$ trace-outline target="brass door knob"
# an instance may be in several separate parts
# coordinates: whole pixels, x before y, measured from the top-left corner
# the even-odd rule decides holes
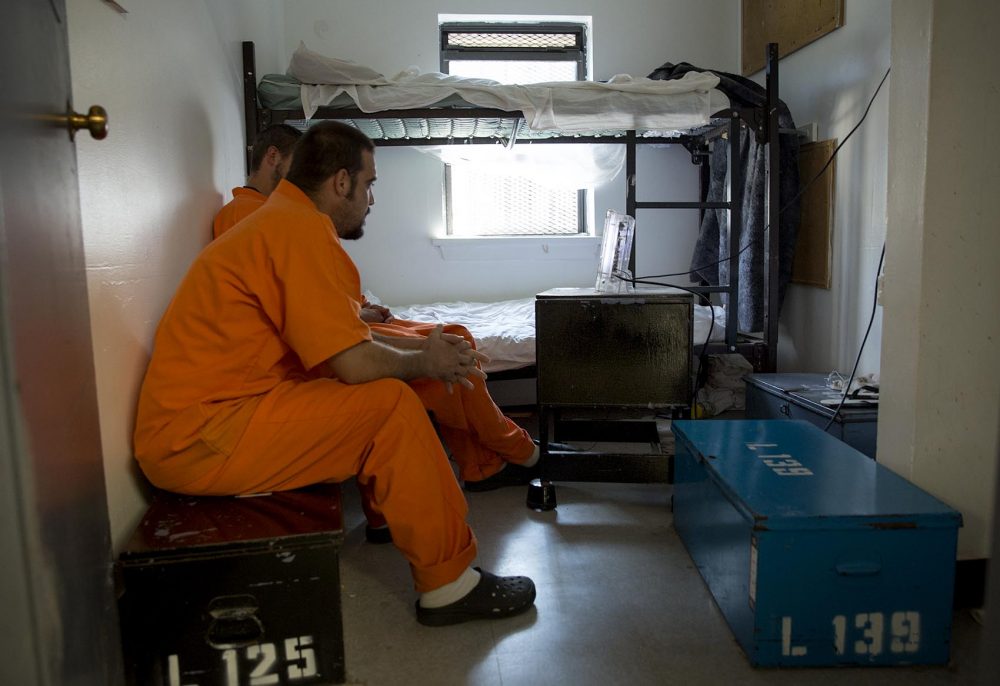
[[[89,130],[92,138],[99,140],[103,139],[107,136],[108,128],[108,117],[104,108],[98,105],[95,105],[90,107],[86,115],[78,114],[70,109],[67,114],[67,121],[72,139],[76,131],[83,129]]]

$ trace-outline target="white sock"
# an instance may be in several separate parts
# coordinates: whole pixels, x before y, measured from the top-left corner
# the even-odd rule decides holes
[[[518,464],[522,465],[521,466],[529,468],[534,466],[537,464],[540,457],[540,447],[535,444],[533,452],[529,459],[524,462]]]
[[[481,577],[480,573],[468,567],[456,580],[438,588],[421,594],[419,601],[420,606],[429,609],[446,606],[463,598],[476,587]]]

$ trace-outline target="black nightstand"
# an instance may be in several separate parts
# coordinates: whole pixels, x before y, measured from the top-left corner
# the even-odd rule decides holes
[[[591,288],[557,288],[536,295],[536,348],[540,446],[544,455],[567,456],[570,460],[545,459],[552,468],[549,477],[567,480],[647,481],[668,479],[669,464],[661,452],[656,416],[678,415],[689,412],[692,390],[692,335],[693,295],[674,289],[645,289],[623,294],[599,293]],[[631,465],[606,458],[634,454],[603,449],[565,453],[549,449],[551,420],[553,441],[567,442],[648,444],[646,465],[633,472],[641,460],[630,459]]]

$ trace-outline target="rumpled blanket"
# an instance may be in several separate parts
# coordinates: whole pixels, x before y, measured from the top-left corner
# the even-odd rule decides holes
[[[410,67],[389,78],[365,66],[321,55],[300,44],[292,57],[287,74],[302,82],[301,101],[307,118],[341,94],[347,94],[363,112],[430,107],[450,96],[458,96],[474,106],[522,112],[528,127],[534,130],[557,130],[568,133],[613,129],[684,130],[704,125],[719,106],[719,97],[713,99],[711,92],[720,81],[714,74],[690,72],[672,81],[617,75],[606,82],[580,81],[542,83],[527,85],[509,85],[486,79],[462,77],[437,73],[420,73],[416,67]]]
[[[736,354],[707,355],[707,369],[705,385],[699,389],[696,401],[709,416],[714,416],[731,409],[740,410],[745,409],[745,377],[753,372],[753,367],[742,355]]]

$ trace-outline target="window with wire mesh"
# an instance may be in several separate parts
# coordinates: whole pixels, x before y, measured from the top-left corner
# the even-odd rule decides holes
[[[529,25],[471,24],[441,24],[441,72],[466,77],[491,79],[502,83],[517,84],[586,79],[583,25],[573,24],[542,23]],[[584,209],[586,205],[586,190],[553,189],[516,175],[494,174],[486,170],[448,165],[445,176],[448,234],[462,237],[536,235],[572,235],[585,232]]]

